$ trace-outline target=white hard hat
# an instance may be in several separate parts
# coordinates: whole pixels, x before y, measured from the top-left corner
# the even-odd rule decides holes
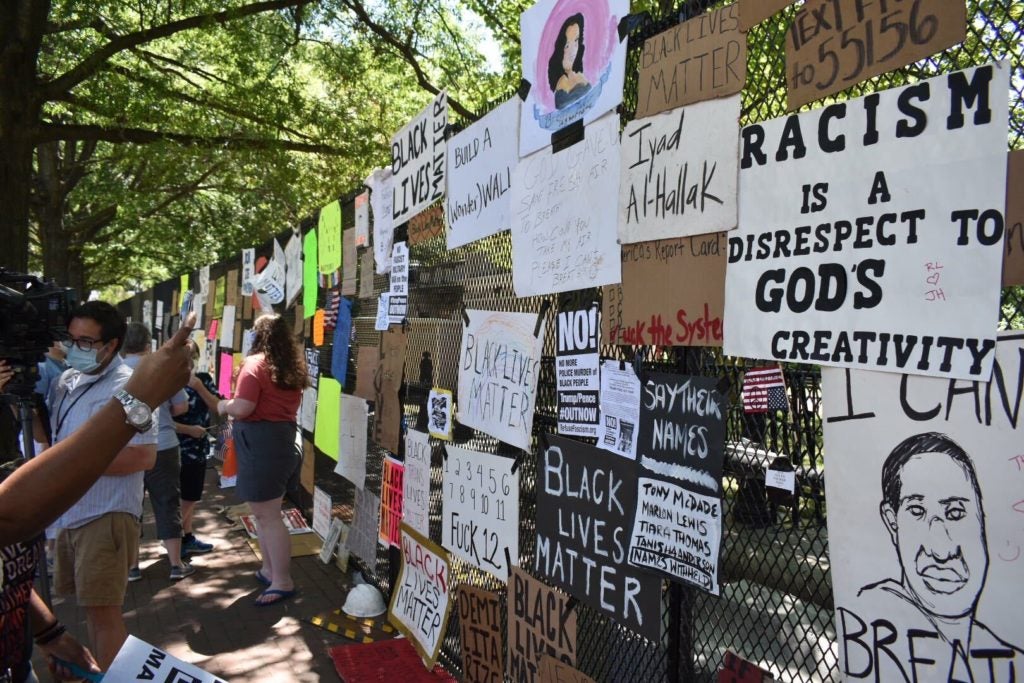
[[[361,584],[353,587],[349,592],[342,609],[347,614],[354,617],[375,617],[384,613],[387,609],[380,590],[369,584]]]

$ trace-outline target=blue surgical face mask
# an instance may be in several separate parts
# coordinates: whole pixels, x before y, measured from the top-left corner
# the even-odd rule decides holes
[[[72,345],[67,354],[66,362],[69,367],[85,374],[89,374],[95,371],[101,364],[97,359],[97,349],[83,350],[79,349],[76,345]]]

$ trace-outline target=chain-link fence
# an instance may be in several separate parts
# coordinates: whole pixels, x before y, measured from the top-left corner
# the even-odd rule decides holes
[[[762,666],[782,681],[817,681],[838,679],[838,655],[832,616],[821,421],[820,371],[812,365],[785,365],[789,412],[745,415],[738,400],[742,376],[752,361],[724,356],[715,350],[680,347],[637,348],[605,345],[603,356],[638,361],[646,368],[726,378],[729,397],[720,596],[715,596],[671,582],[664,583],[661,640],[650,642],[584,606],[578,605],[578,668],[597,681],[712,681],[727,648]],[[427,389],[415,373],[423,350],[432,352],[436,384],[453,388],[460,349],[462,308],[510,311],[539,311],[544,298],[518,299],[512,289],[510,237],[506,232],[448,252],[442,235],[411,247],[409,314],[403,408],[407,427],[423,426],[420,405]],[[1008,148],[1024,148],[1024,79],[1021,47],[1024,37],[1024,3],[1007,0],[969,0],[967,41],[934,57],[860,84],[836,97],[853,97],[954,70],[1008,58],[1012,64]],[[785,31],[796,9],[792,7],[750,30],[747,84],[743,94],[742,125],[785,115]],[[636,100],[638,55],[645,39],[721,2],[685,2],[666,17],[643,17],[630,37],[622,119],[629,119]],[[550,306],[532,435],[557,431],[557,402],[554,363],[555,308]],[[536,461],[523,457],[520,472],[520,565],[532,569],[535,557]],[[355,300],[353,346],[377,346],[380,334],[373,330],[377,295],[388,288],[387,276],[375,276],[373,296]],[[334,462],[317,453],[316,480],[350,516],[354,487],[333,473]],[[442,445],[434,440],[429,534],[436,541],[441,538]],[[764,468],[782,458],[796,471],[797,492],[792,497],[764,487]],[[1024,287],[1003,289],[1001,328],[1024,329]],[[380,548],[375,568],[364,568],[369,579],[389,594],[397,569],[395,552]],[[505,587],[488,575],[454,558],[455,580],[495,590],[505,603]],[[461,670],[458,618],[452,614],[440,661],[455,673]],[[477,450],[502,453],[502,445],[492,438],[469,430],[456,430],[456,444]],[[365,488],[379,494],[384,451],[370,440]],[[170,298],[173,280],[126,303],[125,313],[140,317],[143,297]],[[235,262],[216,264],[210,271],[213,280],[240,267]],[[354,387],[356,354],[353,347],[344,391]],[[329,374],[330,346],[320,346],[322,372]],[[1007,238],[1021,241],[1012,248],[1024,248],[1021,226],[1012,226]],[[347,229],[354,214],[351,196],[343,199]],[[267,242],[257,252],[270,257],[273,243]],[[251,306],[246,306],[241,321],[252,320]]]

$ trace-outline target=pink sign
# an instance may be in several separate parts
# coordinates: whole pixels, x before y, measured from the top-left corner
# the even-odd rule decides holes
[[[232,390],[233,388],[232,376],[233,372],[233,359],[231,353],[221,352],[218,374],[218,391],[224,398],[231,398],[233,394]]]

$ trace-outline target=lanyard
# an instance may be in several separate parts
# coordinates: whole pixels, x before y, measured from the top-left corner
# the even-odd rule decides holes
[[[80,399],[92,388],[98,383],[94,381],[87,386],[71,403],[66,410],[62,414],[61,410],[68,396],[68,392],[64,394],[57,409],[57,421],[55,430],[53,436],[54,442],[59,441],[61,430],[69,414]]]

